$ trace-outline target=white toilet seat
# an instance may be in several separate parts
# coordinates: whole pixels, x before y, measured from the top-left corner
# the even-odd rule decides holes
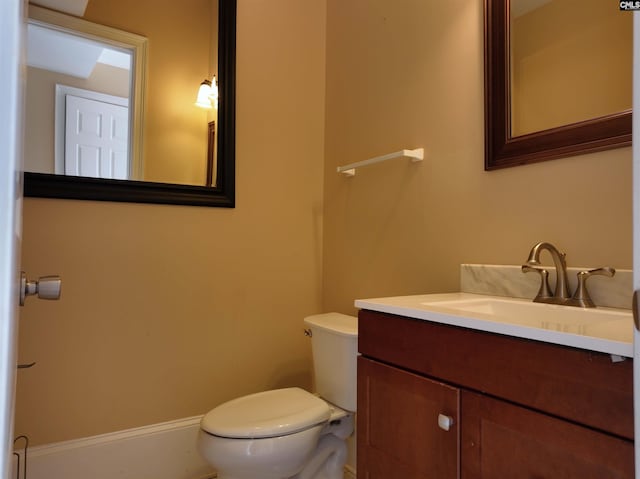
[[[333,412],[331,407],[322,399],[300,388],[286,388],[253,394],[232,400],[215,408],[205,415],[201,422],[201,427],[204,432],[219,437],[237,439],[256,439],[283,436],[296,433],[327,422]]]

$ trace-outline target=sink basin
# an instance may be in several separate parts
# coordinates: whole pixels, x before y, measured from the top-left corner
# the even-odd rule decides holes
[[[424,302],[423,305],[435,308],[448,310],[455,314],[471,315],[493,321],[584,335],[593,333],[593,328],[597,329],[606,323],[609,329],[611,324],[619,322],[628,325],[631,318],[631,313],[623,310],[596,308],[585,308],[537,303],[526,300],[489,297],[476,299],[458,299],[447,301],[436,301]]]

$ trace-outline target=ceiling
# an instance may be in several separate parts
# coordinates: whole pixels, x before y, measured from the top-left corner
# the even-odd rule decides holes
[[[108,48],[103,44],[74,35],[46,28],[28,23],[27,36],[27,65],[33,67],[86,79],[91,75],[97,63],[101,63],[125,69],[130,69],[131,58],[130,54]],[[42,6],[78,16],[83,14],[88,0],[38,0],[30,2]]]
[[[47,8],[80,17],[84,15],[88,0],[29,0],[29,3],[38,5]]]

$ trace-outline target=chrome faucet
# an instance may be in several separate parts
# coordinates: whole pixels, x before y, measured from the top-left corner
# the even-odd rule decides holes
[[[547,250],[551,254],[556,271],[556,283],[553,296],[538,296],[533,301],[557,304],[563,304],[571,297],[569,292],[566,267],[565,253],[560,253],[554,245],[546,242],[540,242],[533,247],[530,251],[526,266],[540,266],[540,255],[543,250]],[[523,266],[523,271],[528,272],[529,270]]]
[[[586,287],[586,282],[588,278],[594,275],[603,275],[609,277],[613,277],[615,273],[615,269],[608,267],[599,268],[585,271],[581,271],[577,273],[578,281],[578,285],[573,296],[570,295],[567,277],[566,257],[565,253],[560,253],[554,245],[546,242],[540,242],[534,246],[531,250],[526,264],[521,266],[524,273],[531,272],[537,272],[541,278],[541,285],[537,295],[533,301],[537,302],[582,307],[596,307]],[[556,282],[554,292],[555,293],[551,294],[548,282],[548,271],[540,266],[540,255],[543,250],[547,250],[551,254],[556,271]]]

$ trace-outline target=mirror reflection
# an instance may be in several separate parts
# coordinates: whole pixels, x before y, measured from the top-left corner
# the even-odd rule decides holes
[[[510,66],[511,136],[515,137],[621,112],[632,108],[632,16],[619,11],[616,5],[600,0],[511,0],[510,5]]]
[[[25,171],[106,179],[127,180],[181,185],[216,186],[217,108],[202,109],[195,105],[199,87],[203,80],[211,81],[218,74],[218,2],[214,0],[186,0],[179,2],[163,2],[160,9],[157,1],[88,0],[81,19],[30,5],[27,52],[26,129],[29,138],[25,146]]]

